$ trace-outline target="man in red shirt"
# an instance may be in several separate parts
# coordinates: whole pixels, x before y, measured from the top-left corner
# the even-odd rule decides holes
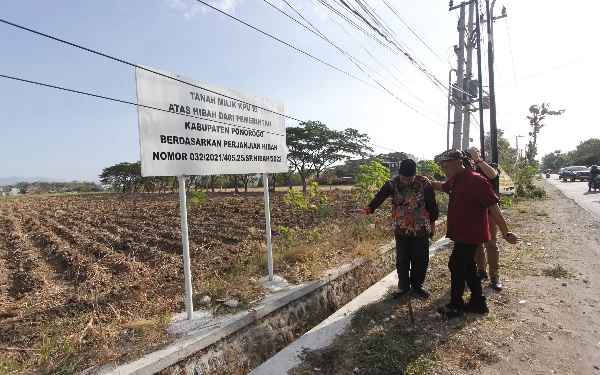
[[[497,204],[499,200],[487,179],[474,171],[469,157],[459,150],[448,150],[440,155],[438,160],[444,173],[448,179],[445,183],[431,182],[435,190],[447,192],[450,196],[448,209],[447,236],[455,242],[448,265],[451,273],[451,299],[449,304],[438,308],[438,313],[448,318],[464,315],[464,311],[484,314],[489,311],[482,288],[475,261],[476,250],[479,244],[489,242],[491,238],[488,221],[488,209],[500,229],[504,239],[511,244],[517,243],[518,239],[509,229]],[[466,282],[471,292],[470,300],[465,304],[463,297]]]

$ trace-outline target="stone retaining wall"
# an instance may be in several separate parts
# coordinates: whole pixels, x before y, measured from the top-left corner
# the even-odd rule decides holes
[[[298,286],[269,296],[250,310],[217,321],[208,328],[199,329],[178,340],[167,348],[149,355],[135,362],[124,366],[104,368],[94,373],[119,374],[149,374],[156,373],[172,375],[195,374],[225,374],[229,375],[246,374],[325,319],[338,309],[395,269],[395,248],[393,243],[382,248],[378,257],[374,259],[362,259],[327,272],[320,281]],[[445,218],[437,223],[437,239],[447,232]]]

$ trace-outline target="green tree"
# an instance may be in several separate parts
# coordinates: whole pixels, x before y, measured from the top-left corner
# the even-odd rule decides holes
[[[373,159],[370,163],[359,167],[360,171],[355,178],[355,184],[353,189],[355,193],[354,199],[362,203],[366,203],[372,199],[375,194],[381,187],[385,183],[389,180],[390,172],[389,168],[382,165],[383,159]]]
[[[533,139],[529,141],[526,151],[526,159],[528,164],[532,165],[535,158],[537,154],[537,137],[541,129],[546,125],[541,122],[548,116],[557,116],[562,114],[566,110],[553,111],[549,109],[550,105],[549,103],[543,103],[541,108],[537,105],[530,106],[529,111],[531,115],[527,117],[533,130],[529,132],[529,136],[533,137]]]
[[[595,164],[597,165],[600,164],[600,139],[596,138],[592,138],[587,140],[580,143],[576,148],[576,150],[572,151],[569,155],[571,165],[582,165],[589,166]]]
[[[119,190],[123,192],[136,192],[141,185],[142,180],[141,173],[141,163],[139,162],[133,163],[123,162],[103,169],[102,174],[98,175],[102,184],[108,184],[112,186],[114,190]]]
[[[350,128],[340,131],[330,129],[324,124],[318,121],[301,122],[298,127],[286,127],[286,141],[288,149],[288,161],[295,171],[299,174],[304,191],[306,191],[307,181],[312,176],[317,176],[327,167],[337,162],[348,158],[353,155],[364,155],[373,149],[368,146],[369,138],[366,134],[361,134],[357,130]]]
[[[443,173],[439,165],[435,161],[431,160],[422,160],[417,163],[417,169],[418,173],[424,176],[433,181],[439,180],[443,178]]]
[[[498,163],[510,176],[516,172],[517,156],[517,150],[511,147],[509,140],[504,137],[504,132],[502,129],[498,129],[497,134],[498,132]],[[488,132],[485,136],[484,142],[485,148],[486,161],[490,162],[490,133]]]
[[[543,170],[550,169],[557,171],[561,168],[566,166],[568,162],[568,156],[566,153],[562,153],[560,149],[550,153],[542,157],[541,164],[540,166]]]

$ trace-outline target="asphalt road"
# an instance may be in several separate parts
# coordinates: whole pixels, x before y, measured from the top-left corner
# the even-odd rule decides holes
[[[557,174],[552,174],[548,180],[544,178],[544,182],[552,185],[559,189],[565,196],[571,199],[579,206],[593,216],[596,220],[600,222],[600,191],[593,192],[595,191],[588,192],[588,186],[587,181],[576,181],[574,182],[559,180]]]

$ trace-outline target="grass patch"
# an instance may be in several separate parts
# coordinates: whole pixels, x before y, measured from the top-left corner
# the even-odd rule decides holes
[[[572,278],[573,274],[562,266],[563,265],[558,264],[550,268],[547,268],[542,270],[543,275],[546,276],[556,278]]]

